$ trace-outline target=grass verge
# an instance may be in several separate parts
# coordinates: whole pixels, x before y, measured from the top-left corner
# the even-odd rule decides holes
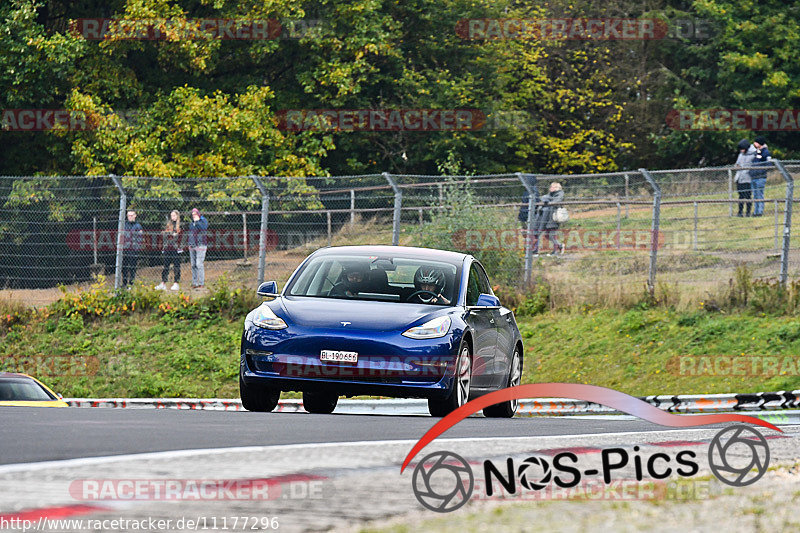
[[[800,352],[800,324],[795,317],[748,313],[724,314],[704,311],[682,312],[659,307],[648,309],[592,309],[548,312],[518,318],[525,345],[524,382],[562,382],[585,383],[609,387],[634,395],[773,391],[800,389],[797,364]],[[210,298],[222,298],[219,293],[180,309],[179,295],[146,309],[94,316],[48,310],[17,316],[0,330],[0,370],[23,371],[36,375],[65,396],[112,397],[238,397],[237,378],[239,344],[246,301],[229,308],[209,310]],[[773,375],[712,375],[707,372],[682,372],[676,358],[687,355],[700,356],[768,356],[779,363]]]

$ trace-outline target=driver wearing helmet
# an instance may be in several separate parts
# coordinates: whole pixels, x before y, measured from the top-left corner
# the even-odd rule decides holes
[[[435,267],[418,267],[414,277],[414,283],[416,291],[409,300],[427,304],[443,304],[448,305],[452,302],[442,295],[446,282],[444,273]]]
[[[332,288],[329,294],[331,296],[338,296],[355,297],[359,292],[363,290],[366,284],[367,273],[363,266],[358,264],[343,265],[341,277],[341,281]]]

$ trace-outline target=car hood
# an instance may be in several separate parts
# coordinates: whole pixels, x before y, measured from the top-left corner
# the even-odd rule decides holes
[[[422,322],[453,311],[452,307],[437,306],[389,302],[360,301],[320,298],[296,297],[281,297],[271,303],[273,311],[283,316],[294,325],[310,327],[347,327],[353,330],[384,331],[401,331]],[[345,326],[341,322],[350,322]],[[280,309],[272,306],[278,304]]]
[[[64,407],[70,407],[65,401],[58,400],[46,401],[48,400],[34,401],[10,400],[8,401],[0,401],[0,407],[10,406],[25,407],[55,407],[59,408]]]

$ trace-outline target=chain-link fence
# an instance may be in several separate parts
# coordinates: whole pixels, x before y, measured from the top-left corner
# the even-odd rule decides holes
[[[783,282],[798,275],[798,248],[791,247],[793,178],[800,170],[800,161],[775,162],[767,170],[763,191],[750,191],[750,199],[740,200],[734,167],[574,175],[511,174],[459,176],[431,176],[384,174],[329,177],[158,178],[154,177],[0,177],[0,286],[36,303],[58,294],[56,287],[94,283],[101,274],[115,289],[138,282],[166,289],[201,290],[223,277],[229,284],[252,287],[266,278],[283,282],[306,255],[318,247],[353,244],[395,244],[449,249],[471,253],[483,262],[495,283],[520,287],[546,279],[555,298],[568,304],[623,298],[664,287],[685,286],[704,292],[731,278],[737,266],[747,266],[755,276],[776,278]],[[559,207],[567,210],[568,221],[556,223]]]

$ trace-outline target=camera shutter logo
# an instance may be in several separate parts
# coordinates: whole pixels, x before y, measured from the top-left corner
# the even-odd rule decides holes
[[[734,425],[719,432],[713,439],[709,447],[708,458],[710,467],[715,476],[722,482],[735,487],[743,487],[754,483],[763,476],[769,466],[770,452],[766,439],[756,430],[744,425]]]
[[[544,488],[550,483],[552,476],[552,471],[549,464],[546,460],[536,457],[529,457],[518,467],[518,478],[522,486],[529,490],[540,490]],[[542,471],[538,477],[535,473],[537,469]]]
[[[417,499],[426,508],[436,512],[446,513],[458,509],[469,501],[474,488],[474,476],[472,470],[466,460],[454,453],[445,451],[439,451],[426,456],[415,468],[412,479],[412,488]]]

